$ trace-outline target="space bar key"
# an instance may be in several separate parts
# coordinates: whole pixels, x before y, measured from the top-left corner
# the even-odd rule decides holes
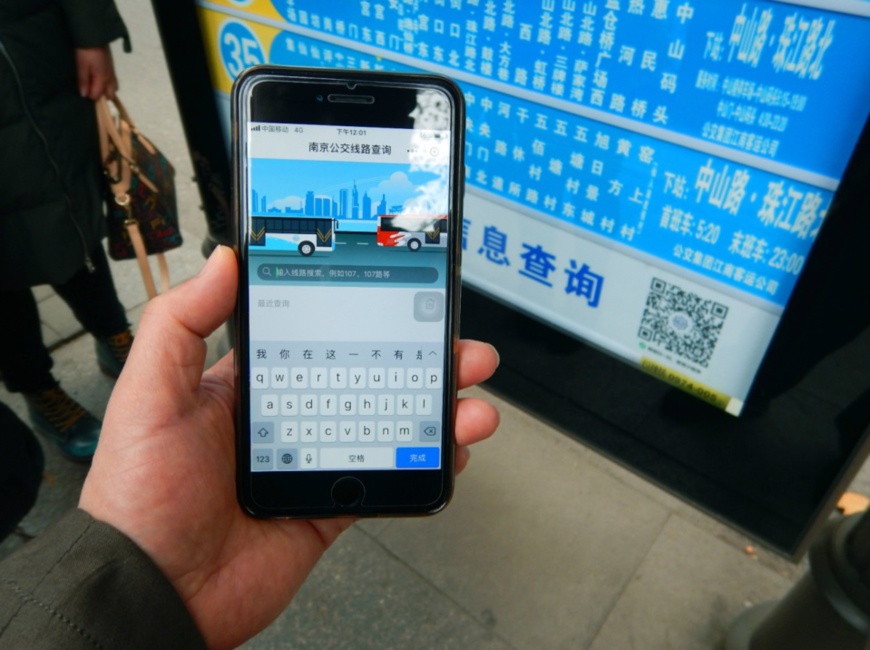
[[[321,469],[387,469],[395,467],[395,450],[389,447],[381,448],[367,447],[351,448],[345,447],[320,450],[320,461],[319,465]]]

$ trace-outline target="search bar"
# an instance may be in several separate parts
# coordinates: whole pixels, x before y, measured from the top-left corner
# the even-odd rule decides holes
[[[263,263],[256,268],[259,279],[269,282],[306,282],[387,283],[432,284],[438,280],[438,270],[432,267],[331,265],[287,264]]]

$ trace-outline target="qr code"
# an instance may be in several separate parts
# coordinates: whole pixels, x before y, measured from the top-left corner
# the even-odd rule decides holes
[[[638,333],[640,338],[650,344],[656,345],[690,362],[707,368],[728,313],[728,307],[712,300],[706,300],[675,285],[657,278],[653,278]]]

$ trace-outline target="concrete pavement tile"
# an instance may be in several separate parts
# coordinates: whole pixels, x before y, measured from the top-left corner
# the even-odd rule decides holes
[[[383,533],[395,520],[391,518],[373,518],[371,519],[364,519],[358,522],[356,525],[364,530],[368,534],[373,537],[376,537]]]
[[[378,537],[393,553],[482,621],[517,648],[583,648],[588,646],[657,537],[669,514],[664,507],[588,464],[588,450],[513,407],[494,398],[503,413],[503,424],[495,438],[474,448],[470,468],[458,481],[455,500],[444,513],[428,519],[395,521]]]
[[[90,334],[85,334],[57,350],[52,354],[55,364],[52,372],[61,385],[68,393],[97,418],[102,419],[111,392],[115,382],[101,373],[97,364],[94,339]]]
[[[718,648],[731,623],[746,605],[779,598],[788,590],[792,582],[773,571],[762,567],[747,554],[729,546],[678,516],[670,518],[662,533],[600,630],[589,650],[631,650],[637,648],[656,650],[683,650],[689,648],[709,649]]]
[[[57,338],[54,342],[72,337],[82,331],[82,327],[67,304],[57,294],[52,294],[37,303],[41,322],[57,333]],[[47,339],[45,345],[50,345]]]
[[[44,322],[41,322],[41,332],[44,345],[49,349],[61,342],[63,338],[54,328]]]
[[[6,557],[10,554],[15,551],[26,543],[26,538],[20,536],[16,533],[12,533],[0,543],[0,560]]]
[[[802,575],[806,567],[805,563],[792,561],[784,557],[779,553],[760,546],[758,542],[734,527],[725,524],[685,500],[675,496],[639,474],[625,468],[609,458],[591,450],[588,459],[589,463],[630,488],[638,491],[704,531],[735,549],[742,550],[749,544],[757,547],[757,558],[760,564],[775,571],[789,580],[795,580]]]
[[[437,589],[359,528],[353,527],[340,538],[315,569],[290,606],[271,626],[242,647],[248,650],[260,650],[285,648],[327,650],[333,649],[376,650],[434,649],[443,650],[508,650],[512,647],[499,638],[488,624],[476,621],[461,605]]]
[[[49,285],[39,285],[31,288],[35,298],[38,303],[43,300],[49,297],[54,295],[54,289]]]
[[[865,496],[870,497],[870,462],[868,460],[858,472],[852,482],[849,489],[850,491],[857,492]]]

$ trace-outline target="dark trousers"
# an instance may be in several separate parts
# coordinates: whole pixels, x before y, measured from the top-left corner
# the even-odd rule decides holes
[[[44,467],[44,459],[41,446],[25,423],[20,420],[5,404],[0,403],[0,541],[12,532],[23,517],[28,513],[35,503]]]
[[[36,392],[52,388],[58,384],[51,374],[52,360],[43,342],[38,307],[30,288],[0,292],[0,372],[9,392]],[[129,327],[124,308],[118,299],[104,250],[100,244],[90,254],[95,267],[93,273],[83,266],[67,283],[52,286],[56,293],[67,303],[82,326],[96,338],[105,338],[120,333]]]

